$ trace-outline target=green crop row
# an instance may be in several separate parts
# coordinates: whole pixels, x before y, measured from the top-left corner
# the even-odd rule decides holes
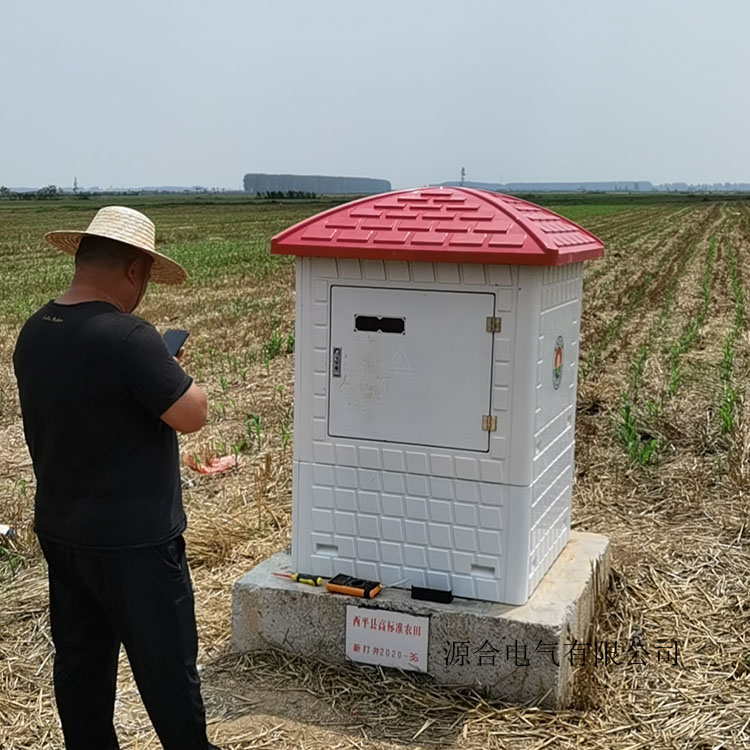
[[[705,321],[710,300],[710,287],[716,248],[715,235],[712,235],[706,261],[706,265],[701,285],[701,302],[697,314],[688,321],[680,337],[675,341],[670,350],[669,375],[666,395],[670,397],[676,393],[680,382],[680,369],[681,359],[692,345],[697,334]]]
[[[733,247],[729,244],[728,249],[730,281],[730,290],[734,305],[734,315],[732,325],[725,339],[722,360],[719,367],[720,380],[722,389],[718,410],[721,434],[726,435],[731,434],[735,421],[735,406],[737,398],[737,391],[732,378],[736,342],[744,329],[745,323],[745,304],[744,295],[737,271],[737,258]]]
[[[694,255],[697,247],[697,240],[694,240],[681,258],[666,288],[663,302],[648,331],[645,343],[640,346],[630,366],[628,387],[622,395],[622,403],[618,413],[617,432],[630,461],[643,466],[657,461],[664,441],[653,429],[642,427],[640,423],[653,422],[658,416],[661,406],[656,402],[650,401],[647,405],[648,419],[638,416],[637,409],[640,392],[640,383],[646,362],[650,354],[654,341],[662,333],[670,315],[677,286],[684,275],[688,264]]]
[[[685,209],[670,208],[669,212],[661,209],[655,216],[651,211],[646,217],[637,217],[639,220],[612,226],[603,227],[599,236],[606,246],[605,260],[588,268],[584,277],[584,289],[595,287],[599,295],[605,295],[616,281],[621,270],[619,259],[626,253],[628,262],[633,257],[632,248],[635,243],[646,241],[653,243],[647,249],[656,247],[662,236],[672,236],[678,217]],[[611,273],[607,280],[599,281]]]
[[[672,274],[673,270],[669,261],[673,256],[673,248],[679,247],[681,240],[696,236],[704,224],[712,223],[712,212],[703,212],[698,226],[687,224],[675,235],[674,230],[669,231],[671,241],[665,243],[658,235],[655,241],[627,258],[630,267],[641,267],[642,273],[627,290],[619,306],[620,312],[612,318],[603,332],[597,335],[595,344],[581,360],[580,377],[584,380],[595,370],[611,343],[617,339],[623,326],[629,319],[645,296],[652,288],[652,282],[664,279],[665,274]],[[619,273],[606,280],[597,282],[597,298],[607,297],[611,286],[616,281],[622,282],[624,269],[620,268]],[[654,252],[661,247],[661,253]]]

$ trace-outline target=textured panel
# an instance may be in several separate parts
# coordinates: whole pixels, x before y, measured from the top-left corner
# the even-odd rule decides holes
[[[455,472],[453,465],[453,461],[452,456],[445,454],[430,454],[430,460],[431,472],[433,475],[449,477],[454,476]]]
[[[315,268],[318,276],[325,278],[335,278],[338,276],[338,272],[335,259],[323,257],[325,258],[317,258],[315,262]]]
[[[405,460],[404,451],[400,449],[382,449],[384,469],[391,471],[405,471]]]
[[[529,592],[533,590],[554,561],[569,537],[570,529],[571,488],[572,472],[572,450],[559,458],[557,469],[561,469],[560,473],[549,470],[549,481],[540,480],[535,483],[532,507],[532,519],[529,569],[530,573]]]
[[[564,546],[569,536],[572,486],[574,429],[582,264],[573,264],[545,268],[542,272],[539,337],[537,348],[537,362],[534,421],[534,447],[532,465],[531,525],[529,543],[529,593],[534,589]],[[556,348],[562,340],[562,373],[558,381],[554,373]]]
[[[576,263],[543,270],[541,295],[540,332],[537,350],[536,397],[534,420],[534,459],[533,478],[537,478],[558,455],[572,445],[574,427],[578,356],[578,336],[582,264]],[[555,370],[559,341],[562,358],[561,373],[558,380]]]
[[[402,546],[398,544],[394,544],[390,542],[381,542],[380,546],[382,559],[384,563],[389,563],[398,566],[403,564],[403,553]],[[397,574],[398,574],[398,571],[393,571]]]
[[[453,519],[453,503],[439,500],[431,500],[429,504],[429,515],[432,521],[447,523],[452,523]]]
[[[511,339],[506,336],[495,335],[494,350],[495,362],[510,362],[512,356],[511,343]]]
[[[318,349],[327,351],[328,347],[328,341],[327,337],[328,331],[328,327],[324,325],[314,326],[313,339],[313,345],[316,350]]]
[[[370,468],[377,469],[382,468],[380,449],[377,447],[359,446],[358,450],[359,460],[359,465]]]
[[[409,263],[398,261],[389,261],[386,263],[388,279],[395,281],[410,281]]]
[[[304,393],[296,395],[301,400],[299,413],[311,413],[313,418],[311,451],[307,455],[317,461],[364,467],[503,483],[507,469],[490,465],[487,461],[495,461],[500,464],[507,460],[507,441],[510,437],[511,419],[498,419],[498,429],[490,441],[490,453],[481,457],[466,451],[434,451],[356,440],[327,437],[327,414],[329,354],[328,311],[327,301],[314,304],[315,320],[312,351],[312,402],[308,408],[304,404]],[[393,280],[412,280],[415,273],[425,279],[433,275],[435,285],[460,282],[459,266],[455,264],[428,264],[340,259],[334,264],[335,270],[326,258],[312,258],[312,270],[338,278],[344,273],[355,277],[362,269],[362,285],[368,285],[365,276],[387,274]],[[493,350],[495,364],[493,374],[496,388],[493,392],[493,413],[503,413],[509,411],[511,399],[510,368],[514,312],[504,316],[504,334],[496,335]],[[507,281],[511,271],[509,267],[489,267],[466,265],[462,267],[464,274],[475,274],[475,280],[486,279],[492,273],[496,281]],[[495,292],[498,308],[507,306],[507,299],[498,293],[498,288],[478,285],[471,290]],[[320,279],[311,285],[315,297],[322,297],[324,288],[328,290],[329,280]]]
[[[455,460],[456,472],[456,476],[463,479],[477,480],[479,477],[478,463],[476,459],[464,457],[457,457]]]
[[[511,368],[508,362],[496,362],[494,368],[494,384],[497,386],[510,386]]]
[[[436,477],[368,470],[350,471],[303,463],[299,465],[297,486],[299,515],[293,519],[293,540],[298,567],[327,575],[354,570],[360,576],[367,568],[374,572],[368,577],[391,583],[409,577],[413,584],[452,588],[455,594],[475,598],[488,596],[495,601],[501,601],[506,567],[504,535],[506,531],[505,504],[508,490],[504,486]],[[423,497],[412,492],[427,493]]]
[[[321,396],[314,396],[313,399],[313,416],[319,418],[325,418],[327,411],[327,402],[325,398]]]
[[[324,509],[334,507],[334,497],[332,489],[330,487],[322,486],[314,486],[312,491],[313,493],[313,506]]]
[[[412,264],[412,274],[414,282],[429,283],[433,283],[435,280],[435,276],[434,265],[431,263],[422,263],[416,262]]]
[[[335,472],[337,486],[349,488],[358,488],[359,484],[358,485],[357,471],[352,468],[337,466]]]
[[[357,507],[361,512],[371,514],[380,514],[380,492],[358,491],[357,494]]]
[[[490,265],[488,268],[489,283],[493,285],[502,286],[512,286],[512,273],[511,266],[503,265]]]
[[[312,440],[309,448],[298,455],[320,462],[329,462],[348,466],[501,483],[507,481],[508,444],[512,423],[510,416],[512,400],[511,366],[515,323],[512,309],[515,291],[487,285],[488,281],[503,286],[512,280],[513,268],[509,266],[484,266],[475,264],[429,263],[373,260],[312,258],[308,305],[312,303],[314,319],[311,352],[312,369],[311,388],[294,393],[301,415],[312,414]],[[344,274],[351,278],[351,285],[373,286],[371,279],[383,282],[386,288],[394,282],[414,283],[417,279],[437,290],[456,291],[463,289],[495,295],[497,312],[502,318],[503,332],[494,336],[492,413],[498,415],[498,428],[491,436],[489,453],[428,448],[345,438],[328,437],[329,311],[326,295],[330,294],[331,279],[342,280]],[[305,431],[298,428],[295,432],[295,452]],[[298,345],[301,351],[304,344],[302,335]],[[298,311],[300,321],[305,313]],[[481,419],[481,412],[477,417],[477,425]]]
[[[427,502],[425,498],[406,497],[405,504],[406,502],[406,517],[410,519],[416,519],[423,520],[428,518],[427,507]]]
[[[349,466],[357,466],[356,448],[353,445],[341,444],[335,444],[336,463]]]
[[[337,262],[339,277],[343,279],[358,279],[362,278],[362,272],[359,259],[338,259]]]
[[[497,412],[510,410],[510,389],[506,386],[500,386],[493,389],[493,411]]]
[[[364,489],[377,490],[381,489],[381,477],[379,472],[366,469],[359,469],[358,473],[359,479],[359,487]]]
[[[397,518],[383,518],[381,522],[383,539],[390,540],[396,542],[403,542],[405,538],[403,524],[402,520]]]
[[[416,585],[449,585],[457,595],[503,601],[510,569],[530,594],[567,541],[569,533],[581,280],[581,263],[527,271],[535,277],[539,332],[526,347],[531,366],[528,422],[529,450],[524,453],[530,487],[508,487],[508,455],[512,442],[511,427],[518,420],[519,390],[514,384],[517,351],[516,318],[518,267],[471,264],[316,258],[304,261],[313,273],[299,289],[298,319],[306,321],[298,345],[298,359],[307,363],[309,376],[299,375],[296,393],[295,458],[306,455],[306,472],[295,473],[293,535],[299,568],[327,575],[342,572],[393,582],[408,577]],[[331,285],[348,277],[347,285],[404,289],[407,284],[429,291],[468,291],[495,294],[497,315],[502,319],[501,333],[494,335],[491,413],[497,417],[497,431],[491,434],[488,453],[360,440],[337,439],[328,437],[329,321],[328,297]],[[564,372],[560,388],[553,389],[552,368],[556,336],[564,337]],[[515,527],[508,528],[510,507]]]
[[[357,533],[356,524],[356,519],[354,514],[341,511],[336,511],[334,514],[334,522],[336,533],[345,536],[355,537]]]
[[[504,481],[503,466],[499,461],[491,460],[483,460],[479,462],[479,471],[480,477],[483,482],[495,482],[500,484]],[[492,458],[504,458],[506,454],[505,447],[505,440],[502,438],[494,438],[492,441],[493,445]]]
[[[360,560],[379,562],[380,560],[380,553],[378,543],[375,539],[360,539],[357,544],[358,556]]]
[[[539,478],[546,469],[552,463],[564,452],[572,446],[574,438],[574,432],[572,424],[574,407],[570,406],[567,410],[545,425],[537,434],[537,442],[540,447],[535,453],[533,464],[533,475],[535,479]]]
[[[475,264],[461,264],[461,275],[463,283],[469,285],[486,285],[485,267],[483,265]]]
[[[458,264],[453,263],[437,263],[436,265],[438,281],[445,284],[456,284],[460,283],[460,277]]]
[[[366,280],[385,280],[386,278],[384,262],[380,260],[365,260],[363,263],[363,275]]]
[[[316,325],[320,325],[322,326],[327,325],[328,321],[328,305],[325,303],[315,303],[313,307],[314,317],[314,321]]]
[[[512,310],[513,306],[513,291],[509,289],[499,289],[495,291],[496,299],[496,308],[498,312],[508,312]]]
[[[407,451],[405,452],[406,458],[406,467],[409,472],[424,474],[429,474],[429,469],[428,456],[426,452]]]
[[[331,532],[334,530],[333,517],[332,511],[325,509],[316,509],[318,508],[312,510],[312,530],[322,532]]]
[[[313,444],[313,457],[315,462],[334,464],[334,455],[333,446],[325,442],[315,441]],[[325,437],[325,421],[321,420],[322,428],[320,438]]]
[[[384,515],[393,516],[399,518],[404,516],[404,501],[403,496],[399,494],[397,495],[386,493],[384,492],[381,496],[381,501]]]
[[[427,477],[423,476],[416,476],[408,474],[406,476],[406,491],[410,494],[423,497],[428,497],[430,493],[429,490],[429,481]]]

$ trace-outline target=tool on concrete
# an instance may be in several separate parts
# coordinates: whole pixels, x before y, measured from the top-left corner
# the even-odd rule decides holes
[[[322,577],[309,574],[297,573],[288,573],[274,572],[273,575],[289,579],[297,583],[301,583],[314,586],[321,586],[323,581]]]
[[[424,587],[412,586],[411,593],[411,598],[413,599],[444,603],[451,603],[453,596],[451,590],[443,590]]]
[[[327,582],[326,588],[329,592],[336,593],[358,597],[372,599],[381,591],[381,586],[380,582],[371,581],[342,574],[339,574]]]

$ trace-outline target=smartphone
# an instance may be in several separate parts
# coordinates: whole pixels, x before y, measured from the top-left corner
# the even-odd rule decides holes
[[[189,335],[189,331],[176,329],[169,329],[164,333],[163,337],[168,350],[172,356],[176,356],[180,349],[184,344]]]

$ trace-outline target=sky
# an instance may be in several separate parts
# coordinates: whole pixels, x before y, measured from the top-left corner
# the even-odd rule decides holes
[[[103,0],[0,0],[0,185],[38,187],[46,184],[92,186],[197,185],[238,189],[246,172],[320,174],[385,178],[398,189],[457,179],[463,166],[468,180],[489,182],[623,180],[702,183],[750,181],[750,4],[745,0],[381,0],[131,0],[116,3]]]

